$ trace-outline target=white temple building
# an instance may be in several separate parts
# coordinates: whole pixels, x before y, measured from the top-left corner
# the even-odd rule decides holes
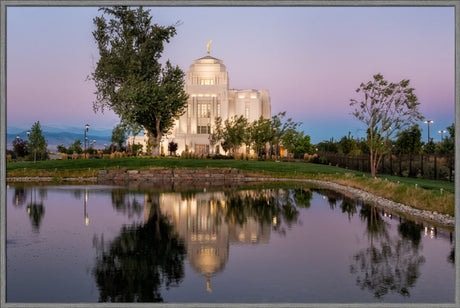
[[[271,116],[271,106],[269,92],[265,90],[244,89],[240,90],[229,88],[229,79],[227,70],[222,60],[209,56],[209,42],[207,56],[194,60],[186,74],[185,92],[189,95],[187,111],[176,120],[175,125],[167,136],[163,137],[160,148],[160,153],[168,154],[168,144],[172,141],[178,144],[177,154],[187,151],[197,154],[208,154],[213,153],[209,142],[209,136],[214,125],[215,118],[221,117],[223,121],[235,117],[244,116],[250,123],[257,120],[262,116],[268,120]],[[146,152],[147,137],[145,133],[144,136],[128,137],[127,144],[140,144],[144,146],[143,151]],[[245,148],[241,146],[240,151],[245,152]]]

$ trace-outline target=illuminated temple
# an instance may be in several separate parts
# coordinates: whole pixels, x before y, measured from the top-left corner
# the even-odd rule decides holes
[[[167,154],[168,144],[172,141],[178,144],[177,155],[186,150],[196,154],[207,154],[214,153],[214,149],[210,148],[209,135],[213,127],[215,118],[221,117],[223,121],[235,117],[243,116],[250,122],[257,120],[262,116],[267,119],[271,117],[271,106],[269,92],[265,90],[243,89],[244,90],[230,89],[228,72],[222,60],[209,56],[209,42],[207,56],[193,61],[186,75],[185,91],[189,96],[186,112],[176,120],[175,125],[170,134],[163,138],[160,149],[161,153]],[[127,144],[143,144],[146,153],[146,133],[144,136],[128,137]],[[241,147],[240,152],[246,152],[245,147]]]

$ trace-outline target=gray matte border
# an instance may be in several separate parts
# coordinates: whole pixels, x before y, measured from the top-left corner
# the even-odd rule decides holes
[[[455,265],[456,269],[456,283],[455,304],[444,304],[440,303],[430,304],[417,303],[413,304],[371,303],[350,304],[336,303],[323,304],[307,303],[297,303],[293,304],[285,303],[235,304],[215,304],[191,303],[177,304],[155,303],[104,303],[98,304],[94,303],[86,304],[73,303],[67,304],[60,303],[56,304],[42,303],[6,303],[6,155],[6,63],[7,59],[6,50],[6,10],[8,6],[91,6],[126,5],[135,6],[139,5],[150,6],[396,6],[436,6],[455,7],[455,94],[456,152],[456,171],[458,169],[460,158],[460,140],[459,136],[460,130],[458,123],[460,123],[460,38],[460,1],[412,0],[353,0],[299,0],[295,1],[287,0],[235,0],[231,1],[217,0],[185,0],[175,1],[159,0],[155,1],[141,0],[99,0],[95,1],[81,0],[0,0],[0,228],[0,272],[1,276],[0,291],[0,307],[119,307],[344,307],[446,307],[460,307],[460,266],[458,258],[460,254],[460,230],[459,226],[460,206],[460,182],[459,173],[455,174],[455,212],[456,222],[455,235],[456,239],[455,254],[457,258]]]

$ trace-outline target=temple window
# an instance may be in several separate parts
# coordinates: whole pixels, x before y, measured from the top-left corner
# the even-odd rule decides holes
[[[210,118],[211,110],[211,104],[207,103],[199,103],[197,104],[198,108],[198,117],[201,118]]]
[[[214,85],[214,80],[212,79],[201,79],[200,81],[200,85]]]
[[[197,126],[197,134],[210,134],[210,126]]]

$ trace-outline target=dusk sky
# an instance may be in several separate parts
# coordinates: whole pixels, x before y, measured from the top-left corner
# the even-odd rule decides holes
[[[150,7],[154,22],[166,26],[180,22],[176,35],[166,47],[163,57],[178,65],[187,72],[192,61],[206,55],[206,43],[211,40],[210,56],[223,60],[228,70],[231,88],[269,90],[273,115],[283,110],[296,121],[304,123],[301,128],[316,143],[333,137],[336,141],[350,132],[355,138],[364,136],[365,126],[351,115],[350,99],[360,97],[354,92],[361,82],[368,82],[375,73],[382,73],[387,80],[396,82],[409,78],[421,103],[420,111],[426,118],[435,121],[430,127],[430,135],[438,142],[440,138],[439,131],[455,122],[454,66],[454,7],[199,7]],[[91,33],[94,29],[92,19],[100,14],[97,7],[7,7],[7,126],[28,128],[38,119],[42,125],[59,127],[70,126],[83,128],[87,122],[92,128],[110,129],[118,123],[118,118],[111,112],[94,114],[92,107],[94,84],[85,78],[93,71],[98,59],[98,51]],[[421,122],[423,142],[427,137],[427,125]]]

